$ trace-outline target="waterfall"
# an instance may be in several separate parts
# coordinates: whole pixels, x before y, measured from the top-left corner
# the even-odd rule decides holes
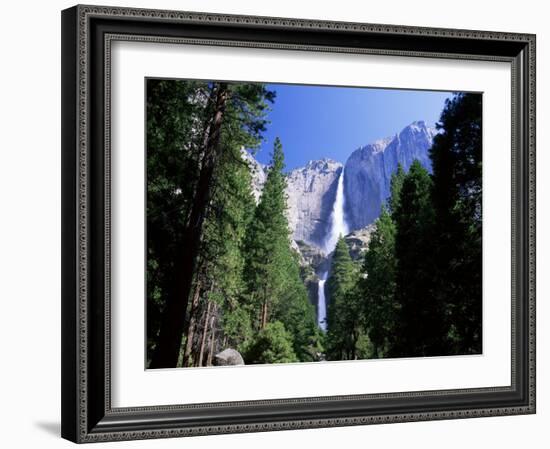
[[[329,272],[324,272],[319,275],[320,278],[318,282],[318,308],[317,312],[318,318],[318,324],[320,328],[325,332],[327,327],[326,320],[326,304],[325,293],[324,289],[327,276]]]
[[[324,251],[326,255],[330,254],[334,249],[340,236],[344,236],[348,234],[349,230],[344,214],[345,201],[344,192],[344,168],[343,166],[338,181],[336,195],[330,218],[330,227],[324,245]]]
[[[336,195],[332,211],[330,217],[330,227],[324,242],[324,251],[327,256],[334,251],[335,247],[340,236],[348,235],[349,229],[345,219],[344,210],[345,205],[344,188],[344,167],[343,167],[338,179]],[[318,301],[317,314],[319,327],[325,332],[327,327],[326,320],[326,310],[325,283],[328,276],[328,271],[319,272],[318,291]]]

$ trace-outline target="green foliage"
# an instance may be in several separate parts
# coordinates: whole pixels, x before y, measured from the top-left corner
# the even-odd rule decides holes
[[[190,302],[186,310],[178,363],[193,366],[209,363],[213,352],[229,347],[241,349],[246,363],[279,363],[305,361],[476,353],[481,352],[481,95],[458,94],[446,103],[430,155],[433,167],[432,176],[415,160],[406,174],[400,164],[391,179],[391,196],[380,213],[361,267],[352,261],[345,240],[340,238],[333,253],[330,275],[325,286],[328,300],[326,335],[318,328],[314,309],[304,283],[316,278],[311,269],[300,267],[297,255],[291,247],[285,197],[284,152],[279,138],[274,143],[272,160],[259,204],[252,195],[250,170],[241,153],[258,148],[267,125],[266,114],[276,95],[261,84],[234,84],[164,80],[147,80],[147,337],[148,359],[159,346],[159,335],[171,300]],[[177,297],[178,257],[189,248],[182,244],[191,231],[196,232],[200,249],[193,265],[190,294]],[[228,95],[221,110],[215,103],[221,84]],[[197,203],[197,192],[206,187],[201,180],[208,179],[207,194],[202,196],[203,204]],[[213,168],[206,178],[200,178],[209,162]]]
[[[200,155],[200,143],[205,115],[201,93],[206,87],[206,83],[194,82],[181,83],[168,80],[150,79],[147,83],[147,242],[147,281],[148,285],[147,318],[148,351],[149,355],[156,346],[159,331],[161,315],[165,309],[166,299],[173,291],[174,267],[175,255],[185,227],[196,178],[196,169]]]
[[[248,230],[246,251],[247,255],[245,277],[249,288],[251,300],[257,307],[272,306],[277,299],[284,283],[290,255],[290,245],[288,224],[285,214],[286,206],[285,181],[283,173],[284,165],[284,155],[280,141],[277,137],[274,144],[272,161],[259,203],[255,211],[253,219]],[[259,316],[259,327],[265,324]]]
[[[222,316],[223,333],[228,337],[229,346],[234,347],[238,347],[253,336],[253,330],[251,320],[250,312],[246,307],[234,302],[232,306],[228,304],[224,310]]]
[[[382,207],[382,212],[376,223],[376,229],[372,235],[362,269],[363,275],[358,287],[363,299],[363,311],[366,330],[372,348],[372,357],[377,358],[386,356],[395,335],[397,305],[395,301],[396,275],[395,237],[396,233],[395,223],[386,209]],[[400,190],[392,190],[392,201],[399,195]],[[391,204],[398,204],[395,200]]]
[[[285,328],[284,324],[279,321],[275,321],[266,325],[256,336],[245,345],[240,348],[244,355],[245,364],[287,363],[299,361],[293,350],[292,343],[292,336]]]
[[[435,215],[432,200],[432,181],[429,174],[418,161],[414,161],[404,180],[400,196],[400,204],[394,215],[397,230],[395,248],[397,262],[396,281],[396,299],[400,307],[398,312],[395,344],[391,352],[391,356],[418,356],[441,355],[446,353],[443,304],[433,296],[433,271],[434,267],[433,246]]]
[[[390,197],[388,201],[389,211],[393,213],[398,210],[400,203],[400,197],[401,191],[406,174],[401,164],[398,163],[397,171],[392,174],[390,185]]]
[[[347,245],[343,237],[340,237],[335,248],[332,258],[331,271],[326,286],[329,300],[327,312],[327,325],[328,331],[327,336],[326,359],[331,360],[352,360],[357,358],[357,351],[356,344],[361,333],[360,322],[361,317],[359,296],[355,287],[358,273],[356,266],[351,259]]]
[[[481,191],[481,95],[457,94],[445,105],[430,154],[433,170],[433,177],[415,160],[406,174],[399,166],[391,181],[391,196],[387,202],[389,210],[382,210],[367,250],[357,290],[362,304],[366,354],[370,352],[372,357],[400,357],[479,353],[481,349]]]
[[[330,275],[327,281],[327,286],[329,298],[341,297],[353,286],[355,271],[355,267],[349,253],[349,249],[343,237],[340,236],[335,248],[332,258],[331,270]]]
[[[380,358],[380,352],[377,353],[376,349],[372,342],[367,334],[361,333],[358,338],[355,346],[356,348],[356,354],[358,359],[363,359]]]
[[[236,346],[251,335],[251,322],[248,310],[242,300],[246,290],[246,285],[243,280],[244,260],[244,241],[249,223],[255,207],[254,199],[250,187],[250,175],[248,169],[245,165],[234,165],[229,169],[220,163],[217,180],[223,187],[216,190],[212,204],[212,211],[205,225],[205,234],[202,244],[204,283],[212,285],[209,300],[218,298],[217,302],[220,307],[220,313],[224,331],[229,345]]]
[[[436,216],[436,229],[433,244],[436,249],[434,274],[436,281],[433,294],[446,305],[446,319],[449,330],[449,342],[451,352],[461,354],[480,353],[482,340],[482,223],[481,218],[482,202],[482,110],[481,95],[473,94],[458,94],[447,103],[438,127],[440,132],[435,138],[431,151],[434,172],[433,176],[434,182],[433,197]]]
[[[199,215],[205,219],[199,223],[200,255],[196,261],[193,276],[195,286],[201,285],[200,303],[204,302],[208,290],[211,297],[217,297],[220,314],[226,309],[235,312],[245,286],[242,280],[243,260],[242,256],[244,236],[255,206],[250,187],[250,173],[241,155],[242,147],[253,149],[259,146],[266,123],[265,115],[276,94],[261,84],[230,84],[225,87],[228,93],[219,130],[213,128],[215,98],[221,83],[213,83],[173,80],[147,80],[147,176],[148,302],[148,356],[157,348],[160,327],[172,319],[166,313],[168,301],[187,301],[177,297],[176,282],[181,273],[176,273],[176,261],[180,254],[190,249],[181,247],[185,237],[196,223],[188,223],[192,208],[203,208]],[[209,180],[207,202],[201,205],[193,204],[207,146],[216,132],[220,133],[219,145],[214,149],[216,153],[214,170]],[[191,321],[193,314],[201,313],[205,308],[199,304],[188,310],[187,322]]]
[[[300,361],[313,361],[317,360],[321,344],[320,338],[321,333],[317,326],[314,306],[309,301],[306,288],[300,277],[298,261],[293,252],[289,250],[286,258],[285,277],[284,281],[279,290],[279,299],[275,304],[272,317],[284,323],[286,328],[293,337],[293,348]]]
[[[286,215],[286,181],[283,173],[284,165],[284,155],[280,139],[275,139],[272,160],[261,198],[248,231],[246,250],[245,278],[248,286],[249,300],[256,313],[255,321],[257,329],[263,329],[270,321],[277,320],[282,321],[292,337],[293,351],[301,361],[311,361],[317,359],[320,343],[320,333],[315,322],[315,310],[309,301],[307,291],[300,276],[300,269],[296,255],[290,246],[289,230]]]

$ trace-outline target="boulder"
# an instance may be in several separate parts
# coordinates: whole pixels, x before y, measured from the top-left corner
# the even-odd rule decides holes
[[[225,366],[240,365],[244,365],[244,361],[242,356],[238,351],[234,349],[229,348],[222,351],[214,356],[213,364],[216,366]]]

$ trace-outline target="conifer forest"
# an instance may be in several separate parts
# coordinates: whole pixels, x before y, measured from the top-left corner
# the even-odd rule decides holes
[[[146,368],[163,368],[335,361],[386,358],[466,355],[482,353],[482,95],[474,93],[449,93],[431,126],[421,116],[393,130],[392,136],[346,149],[339,161],[328,157],[320,147],[317,158],[299,163],[300,154],[271,121],[271,113],[278,108],[279,85],[262,83],[156,79],[146,79]],[[292,122],[294,132],[300,132],[301,122]],[[325,132],[339,133],[338,123]]]

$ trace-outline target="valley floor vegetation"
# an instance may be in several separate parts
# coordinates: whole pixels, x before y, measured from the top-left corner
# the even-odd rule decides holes
[[[336,245],[326,286],[328,299],[327,332],[320,329],[304,280],[308,273],[301,266],[291,241],[286,208],[283,142],[275,140],[268,172],[259,201],[253,196],[251,171],[241,152],[256,150],[268,125],[267,114],[277,96],[263,84],[147,79],[147,368],[212,366],[216,355],[229,347],[240,352],[246,364],[368,359],[481,353],[481,284],[482,280],[481,225],[481,95],[457,93],[445,104],[430,153],[433,174],[415,161],[406,172],[401,167],[393,174],[390,197],[381,211],[362,262],[353,262],[343,236]]]

